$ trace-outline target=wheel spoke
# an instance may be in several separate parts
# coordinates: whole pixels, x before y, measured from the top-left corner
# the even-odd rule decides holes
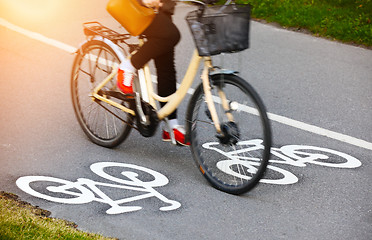
[[[96,102],[91,96],[93,89],[111,73],[113,64],[120,64],[119,58],[113,49],[102,41],[92,40],[82,46],[75,60],[71,82],[71,88],[74,109],[80,125],[90,140],[99,145],[107,147],[114,147],[123,142],[131,130],[132,116],[104,102]],[[116,79],[114,78],[103,87],[115,91],[116,89]],[[111,98],[109,99],[118,102],[116,103],[123,104],[118,100]]]
[[[268,163],[271,141],[271,135],[270,128],[264,107],[257,94],[250,85],[240,78],[233,75],[213,75],[212,80],[215,86],[212,89],[213,99],[221,126],[222,132],[217,138],[214,125],[211,123],[204,98],[204,94],[201,85],[196,91],[190,102],[187,115],[188,130],[191,137],[191,149],[197,163],[204,170],[204,175],[214,187],[227,192],[235,194],[240,194],[250,190],[257,184],[265,171]],[[258,139],[264,142],[264,148],[256,146]],[[219,98],[221,97],[229,104],[222,105],[223,101]],[[217,91],[219,88],[223,93]]]

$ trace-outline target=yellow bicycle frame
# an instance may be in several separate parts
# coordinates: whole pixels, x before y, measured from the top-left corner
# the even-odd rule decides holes
[[[201,76],[202,80],[205,97],[212,119],[217,132],[221,133],[220,124],[211,91],[209,76],[209,71],[214,68],[210,57],[199,57],[197,50],[195,50],[191,59],[186,73],[177,91],[171,95],[166,97],[161,97],[154,92],[149,65],[147,63],[139,72],[139,74],[144,74],[140,77],[140,87],[144,88],[143,84],[146,84],[145,94],[148,98],[148,102],[157,112],[158,120],[162,120],[172,113],[180,104],[186,95],[194,80],[202,59],[204,62],[204,68]],[[112,68],[112,72],[94,89],[91,95],[92,97],[105,102],[117,108],[134,116],[136,112],[116,102],[111,100],[105,96],[98,94],[99,90],[104,87],[107,83],[113,79],[117,72],[118,66],[114,65]],[[229,120],[233,122],[232,114],[228,112],[229,110],[229,104],[223,91],[218,89],[220,99],[223,107]],[[167,102],[163,107],[158,110],[156,105],[156,101],[163,102]],[[146,81],[141,82],[142,77]]]

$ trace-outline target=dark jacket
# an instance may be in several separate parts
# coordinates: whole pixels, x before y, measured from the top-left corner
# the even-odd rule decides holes
[[[175,2],[172,0],[162,0],[160,1],[164,4],[163,5],[160,9],[160,11],[161,11],[167,14],[172,15],[174,14],[174,10],[175,8],[176,2]]]
[[[174,10],[175,8],[176,2],[175,2],[172,0],[162,0],[160,1],[164,4],[163,5],[159,10],[169,15],[173,15],[174,14]],[[142,0],[136,0],[143,6],[145,5],[143,3]]]

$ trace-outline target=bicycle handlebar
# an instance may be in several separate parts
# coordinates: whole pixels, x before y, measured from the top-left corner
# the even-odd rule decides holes
[[[190,2],[198,4],[198,8],[199,8],[197,16],[200,17],[203,15],[205,8],[207,4],[214,4],[219,1],[217,0],[200,0],[202,1],[196,0],[175,0],[178,2]],[[231,4],[233,2],[235,2],[235,0],[226,0],[226,3],[225,1],[224,6]]]

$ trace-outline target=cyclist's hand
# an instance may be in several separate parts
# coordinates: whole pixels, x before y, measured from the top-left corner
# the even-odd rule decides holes
[[[142,0],[142,2],[146,7],[158,9],[162,6],[162,2],[159,0]]]

